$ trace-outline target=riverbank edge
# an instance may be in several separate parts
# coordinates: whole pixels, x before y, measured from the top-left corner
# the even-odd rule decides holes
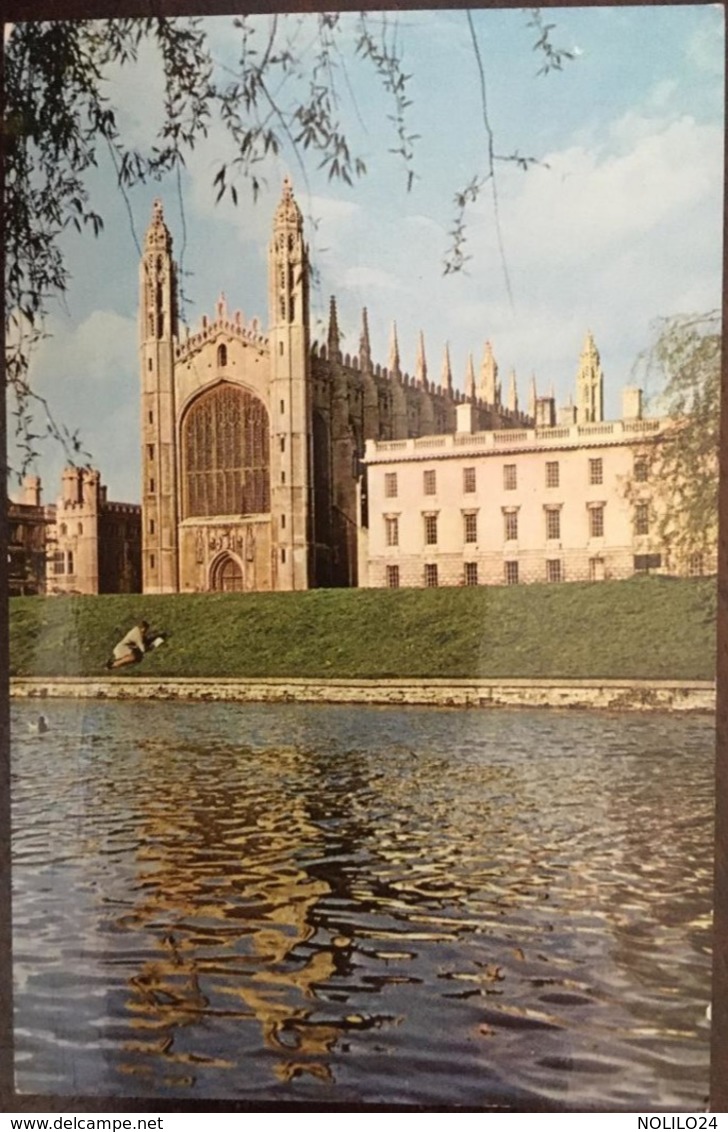
[[[569,708],[634,711],[715,712],[715,684],[707,681],[550,679],[346,679],[269,678],[259,679],[118,677],[114,678],[36,677],[15,677],[10,680],[10,697],[18,699],[72,698],[122,700],[138,699],[171,701],[351,704],[483,708],[522,707]]]

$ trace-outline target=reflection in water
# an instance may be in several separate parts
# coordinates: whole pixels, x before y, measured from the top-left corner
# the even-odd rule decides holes
[[[53,747],[26,730],[31,705],[14,705],[14,913],[18,1087],[23,1091],[344,1102],[486,1105],[539,1101],[562,1107],[696,1109],[706,1092],[711,862],[712,724],[707,720],[551,713],[160,704],[58,704],[53,705]]]

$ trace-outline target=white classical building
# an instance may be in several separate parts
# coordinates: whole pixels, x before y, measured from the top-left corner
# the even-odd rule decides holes
[[[577,404],[562,408],[557,424],[553,398],[540,398],[536,405],[536,426],[521,429],[477,431],[469,402],[458,406],[457,431],[451,435],[366,442],[366,485],[362,500],[362,531],[359,569],[360,585],[372,587],[443,586],[619,579],[645,572],[702,573],[711,567],[699,554],[677,568],[665,554],[658,521],[664,504],[652,481],[655,448],[669,427],[669,421],[643,418],[641,390],[624,389],[622,420],[602,420],[602,372],[594,343],[589,334],[577,377]]]

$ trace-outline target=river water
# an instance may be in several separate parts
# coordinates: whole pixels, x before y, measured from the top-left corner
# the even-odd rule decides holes
[[[48,701],[49,734],[31,734],[38,705],[15,703],[13,725],[15,1019],[17,1086],[22,1092],[314,1104],[535,1105],[578,1110],[695,1110],[704,1106],[707,1089],[712,853],[713,725],[709,718],[554,712]]]

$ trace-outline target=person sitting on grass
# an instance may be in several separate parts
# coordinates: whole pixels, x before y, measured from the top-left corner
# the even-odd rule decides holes
[[[142,620],[139,624],[134,626],[118,643],[114,648],[112,656],[106,663],[105,668],[109,670],[138,663],[142,660],[145,652],[149,649],[151,642],[148,634],[149,626],[147,620]]]

